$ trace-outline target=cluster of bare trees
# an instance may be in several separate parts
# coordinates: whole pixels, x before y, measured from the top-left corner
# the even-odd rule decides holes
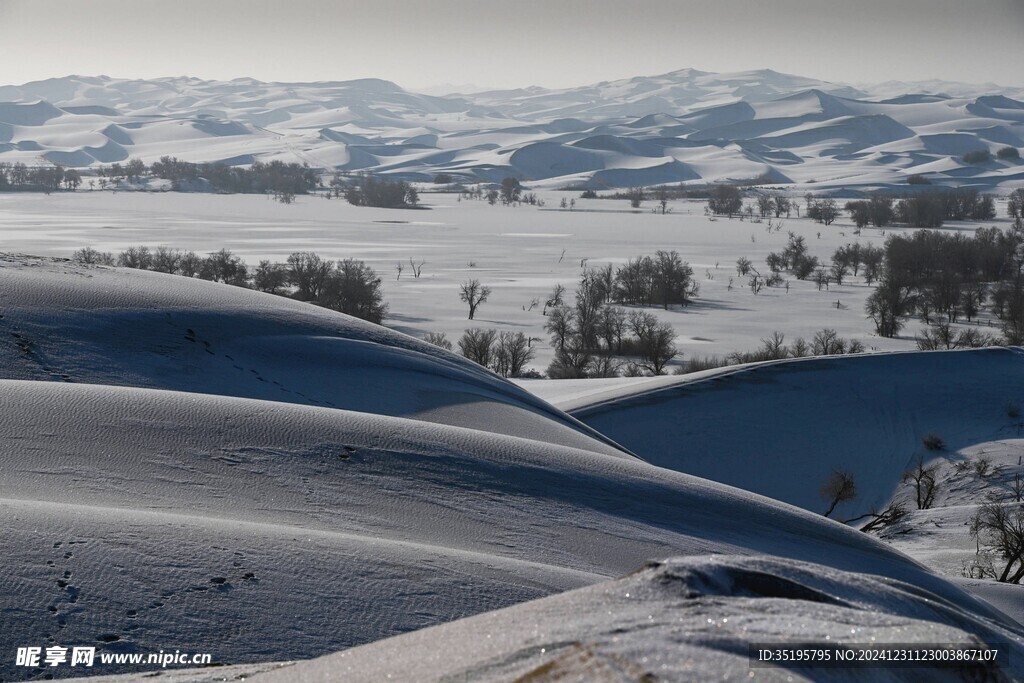
[[[532,346],[532,340],[521,332],[503,331],[499,333],[492,329],[470,328],[465,330],[461,338],[457,340],[458,351],[468,359],[495,372],[503,377],[520,377],[528,373],[527,364],[534,358],[535,352]],[[452,352],[453,346],[444,333],[429,333],[423,339],[428,342]]]
[[[382,178],[369,174],[364,175],[351,179],[346,183],[334,183],[340,177],[336,174],[332,184],[337,194],[343,189],[346,200],[351,204],[358,206],[366,206],[388,208],[411,208],[417,206],[419,199],[417,190],[408,183],[404,181]]]
[[[87,247],[75,252],[72,258],[83,263],[126,267],[191,277],[243,287],[312,303],[378,324],[383,320],[388,308],[384,301],[380,279],[372,268],[359,260],[347,259],[336,261],[323,259],[314,252],[294,252],[281,264],[262,259],[256,268],[251,268],[239,257],[226,248],[200,257],[196,252],[159,246],[154,249],[144,246],[132,246],[116,255]]]
[[[733,365],[791,358],[802,358],[829,355],[860,354],[866,350],[864,346],[858,339],[848,340],[842,337],[833,329],[823,328],[815,333],[809,341],[802,337],[797,337],[790,345],[785,343],[785,334],[775,331],[767,337],[761,339],[761,347],[755,350],[746,352],[735,351],[724,357],[695,357],[690,359],[685,366],[676,370],[677,374],[684,374]]]
[[[804,280],[810,277],[820,265],[818,258],[809,255],[805,238],[790,231],[786,247],[780,252],[772,252],[766,257],[766,262],[770,270],[774,273],[786,271],[790,272],[799,280]]]
[[[564,288],[556,287],[545,303],[544,312],[548,318],[545,326],[555,349],[555,358],[548,369],[548,376],[562,378],[597,376],[604,377],[626,374],[662,374],[667,364],[679,354],[675,344],[676,333],[670,324],[662,322],[646,311],[628,311],[620,306],[660,306],[666,310],[673,306],[686,306],[699,291],[692,269],[675,251],[658,251],[655,255],[635,258],[616,269],[610,264],[600,268],[584,270],[577,288],[574,305],[568,306],[563,302]],[[623,360],[619,357],[628,357],[636,360]]]
[[[989,489],[985,502],[978,507],[970,522],[969,533],[977,542],[975,559],[964,563],[962,574],[975,578],[992,578],[999,582],[1020,583],[1024,578],[1024,480],[1019,472],[1006,484],[995,483],[1004,470],[1003,466],[993,464],[985,454],[953,462],[950,470],[960,476],[973,476],[986,483]],[[881,511],[874,509],[867,513],[844,521],[848,523],[867,521],[860,528],[864,532],[879,531],[906,518],[911,504],[919,511],[933,508],[943,485],[940,477],[943,465],[941,460],[927,460],[923,454],[918,454],[908,469],[903,473],[902,482],[907,488],[909,501],[901,494]],[[849,470],[837,469],[832,471],[819,490],[819,495],[827,505],[824,515],[829,517],[839,504],[856,499],[857,491],[854,475]],[[921,439],[925,448],[932,451],[944,449],[943,441],[932,433]],[[1020,415],[1019,408],[1013,404],[1007,407],[1007,416],[1016,420]]]
[[[916,313],[927,324],[936,323],[948,325],[963,317],[970,323],[986,307],[1002,324],[1002,330],[1007,344],[1024,343],[1024,230],[1015,226],[1004,231],[994,227],[978,229],[972,237],[922,230],[908,236],[891,236],[887,239],[879,286],[867,300],[866,311],[881,336],[892,337],[899,333],[909,315]],[[994,341],[990,335],[970,334],[962,337],[950,335],[948,328],[920,339],[923,348],[963,345],[981,345]]]
[[[673,306],[686,306],[699,292],[699,285],[689,264],[683,261],[676,251],[658,250],[654,256],[637,257],[615,270],[610,264],[591,272],[594,286],[599,298],[620,304],[642,306],[660,306],[666,310]]]
[[[618,376],[623,370],[629,374],[663,374],[665,366],[679,353],[674,344],[676,334],[670,324],[661,322],[653,315],[645,311],[628,311],[618,306],[611,305],[608,270],[586,270],[582,275],[573,306],[567,306],[562,303],[563,290],[557,288],[548,299],[546,330],[551,336],[556,355],[548,370],[548,375],[553,378],[603,377]],[[637,357],[635,361],[620,361],[619,356]]]
[[[805,197],[806,206],[805,215],[809,218],[827,226],[832,224],[840,214],[839,208],[835,200],[830,198],[818,198],[809,193]]]
[[[743,209],[743,205],[742,194],[737,186],[729,184],[717,184],[712,189],[708,201],[708,209],[711,214],[732,216],[740,213]]]
[[[497,187],[492,186],[485,190],[481,184],[471,188],[464,189],[460,194],[460,198],[481,200],[485,200],[492,206],[500,203],[507,206],[516,206],[523,202],[532,205],[538,205],[543,206],[543,201],[538,198],[535,193],[524,193],[524,188],[519,179],[512,176],[505,176]],[[566,208],[563,204],[562,208]]]

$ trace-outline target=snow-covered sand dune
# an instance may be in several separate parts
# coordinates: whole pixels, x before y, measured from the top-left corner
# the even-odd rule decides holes
[[[485,681],[533,671],[600,679],[610,661],[655,672],[652,655],[680,667],[679,653],[691,653],[704,672],[743,670],[749,641],[837,634],[925,642],[1001,638],[1020,650],[1022,628],[996,610],[867,534],[778,501],[645,462],[528,392],[438,348],[315,306],[216,283],[32,257],[0,258],[0,524],[5,530],[5,571],[0,572],[4,647],[95,644],[105,652],[208,651],[224,664],[307,658],[585,586],[590,588],[417,636],[352,653],[351,680],[378,680],[382,655],[406,680],[455,673]],[[958,358],[996,393],[955,414],[964,427],[942,433],[953,444],[982,428],[990,403],[1020,384],[1010,350],[828,359],[724,373],[704,408],[674,409],[686,387],[630,398],[635,386],[598,402],[620,421],[641,401],[665,421],[662,442],[644,456],[665,461],[695,446],[727,463],[730,445],[672,433],[690,424],[758,434],[741,421],[727,422],[721,398],[743,403],[728,383],[746,375],[745,391],[770,386],[806,416],[821,408],[794,401],[811,377],[861,396],[906,360],[913,372],[956,375],[955,366],[919,366],[914,359]],[[899,438],[930,410],[943,420],[942,393],[934,391],[907,426],[899,422],[883,436]],[[314,662],[276,671],[287,679],[327,675]],[[3,678],[38,675],[6,659],[0,665]],[[678,558],[613,583],[600,583],[671,556]],[[427,669],[426,651],[453,653]],[[488,628],[507,635],[502,644],[486,645]],[[946,400],[972,388],[953,379]],[[748,631],[716,640],[726,623]],[[644,601],[609,602],[626,591]]]
[[[678,558],[652,563],[626,577],[384,640],[310,661],[223,669],[219,680],[200,670],[173,672],[165,679],[174,683],[244,679],[261,683],[331,681],[588,681],[603,682],[724,680],[815,681],[915,681],[1012,680],[1020,671],[1018,663],[1024,649],[1015,634],[981,620],[909,584],[842,572],[815,565],[768,558],[719,556],[711,558]],[[820,664],[751,665],[750,652],[784,646],[820,648],[834,658],[836,651],[886,643],[959,645],[967,650],[988,646],[1001,652],[1001,663],[902,668],[887,663],[864,666],[831,667]]]
[[[235,287],[152,272],[89,266],[60,260],[0,256],[0,287],[4,293],[0,333],[0,378],[109,384],[190,391],[332,407],[466,426],[609,453],[622,453],[610,441],[524,391],[463,358],[407,336],[311,305]]]
[[[903,184],[909,174],[926,173],[937,183],[1008,188],[1024,179],[1020,159],[994,160],[973,166],[960,159],[969,151],[1024,145],[1024,94],[1018,88],[958,85],[945,94],[942,83],[912,84],[893,97],[894,84],[862,89],[766,70],[717,74],[684,69],[674,72],[558,90],[538,88],[435,97],[408,92],[393,83],[376,79],[317,83],[266,83],[254,80],[208,81],[192,78],[164,78],[144,81],[78,76],[0,87],[0,161],[92,167],[138,157],[150,164],[166,154],[192,161],[242,165],[273,160],[307,163],[316,168],[393,174],[424,181],[441,171],[467,181],[498,181],[508,175],[554,187],[586,185],[597,189],[646,184],[764,178],[775,183],[852,187]]]
[[[606,455],[468,429],[332,409],[178,392],[46,382],[1,380],[0,511],[6,531],[6,569],[0,581],[8,615],[3,641],[11,646],[35,641],[100,644],[112,651],[146,652],[170,646],[196,652],[215,644],[220,662],[306,657],[617,576],[653,558],[714,553],[774,555],[907,581],[970,613],[1000,621],[1000,615],[870,536],[783,504],[647,464],[627,456]]]
[[[858,498],[837,508],[837,516],[847,518],[885,507],[900,484],[901,476],[925,450],[921,439],[931,433],[940,437],[950,451],[1017,434],[1005,406],[1024,403],[1024,352],[1018,348],[995,348],[965,351],[893,353],[778,361],[677,377],[605,380],[597,383],[523,381],[524,385],[656,465],[731,484],[817,512],[829,507],[817,493],[833,469],[847,470],[855,476]]]
[[[609,456],[469,429],[276,402],[132,388],[3,380],[0,486],[6,547],[2,594],[6,613],[16,614],[3,636],[9,646],[49,637],[55,642],[100,643],[114,651],[148,651],[172,646],[197,651],[212,643],[224,662],[313,655],[614,577],[652,558],[685,555],[765,553],[891,577],[917,585],[973,613],[998,618],[997,614],[915,563],[857,531],[773,501],[620,456]]]

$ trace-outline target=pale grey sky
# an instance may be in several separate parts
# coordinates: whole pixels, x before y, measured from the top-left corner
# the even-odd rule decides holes
[[[186,75],[217,79],[249,76],[263,80],[308,81],[380,77],[411,89],[446,83],[510,87],[533,85],[564,87],[691,67],[712,72],[764,68],[840,82],[941,79],[1024,86],[1024,0],[535,0],[323,1],[302,6],[275,0],[0,0],[0,85],[73,74],[139,78]]]

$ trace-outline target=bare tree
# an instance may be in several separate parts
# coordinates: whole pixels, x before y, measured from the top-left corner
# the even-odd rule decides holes
[[[115,262],[113,255],[109,252],[100,252],[90,247],[86,247],[74,252],[72,256],[73,260],[88,264],[104,265],[113,266]]]
[[[574,331],[576,323],[576,319],[575,312],[570,308],[563,306],[559,306],[552,309],[543,329],[552,335],[552,344],[557,351],[564,351],[569,343]]]
[[[871,519],[859,529],[866,533],[879,530],[893,524],[902,519],[908,514],[905,503],[901,502],[893,502],[880,512],[874,507],[870,512],[855,518],[844,520],[848,524],[867,518]]]
[[[845,340],[838,336],[835,330],[828,328],[825,328],[815,333],[811,343],[811,349],[812,355],[818,356],[825,355],[841,355],[845,353],[846,349],[846,345]]]
[[[664,215],[667,213],[667,207],[669,196],[668,189],[662,186],[656,188],[654,192],[655,198],[658,202],[661,214]]]
[[[288,276],[286,269],[282,264],[272,262],[268,260],[261,260],[253,275],[253,282],[254,288],[260,291],[277,295],[282,294],[287,284]]]
[[[493,360],[493,350],[496,334],[495,330],[484,330],[480,328],[472,328],[465,330],[463,335],[458,341],[458,346],[461,354],[468,359],[485,367],[491,367]]]
[[[747,257],[741,257],[737,259],[736,266],[737,275],[742,277],[749,274],[751,270],[752,266],[752,262]]]
[[[326,307],[379,325],[387,313],[388,307],[384,301],[380,278],[373,269],[360,260],[346,259],[339,262],[324,283],[318,303]]]
[[[445,333],[441,332],[428,332],[423,338],[425,342],[449,351],[453,350],[453,345],[447,338]]]
[[[521,375],[526,365],[534,356],[534,350],[530,347],[529,340],[522,332],[515,333],[504,331],[500,333],[494,347],[491,367],[498,374],[504,377],[517,377]]]
[[[841,286],[845,277],[848,272],[848,268],[847,264],[840,262],[834,262],[831,266],[830,272],[831,280],[835,282],[836,284]]]
[[[420,260],[420,263],[415,263],[411,256],[409,261],[412,268],[414,279],[418,279],[420,277],[423,265],[425,264],[425,260]]]
[[[482,285],[477,279],[472,279],[468,281],[460,284],[460,299],[468,304],[469,310],[468,319],[473,320],[477,309],[480,304],[486,302],[491,292],[490,288]]]
[[[772,360],[786,358],[788,354],[787,348],[784,346],[785,335],[775,330],[770,337],[761,339],[765,357]]]
[[[595,356],[590,365],[588,376],[592,378],[605,378],[618,377],[622,367],[622,362],[614,357],[610,352],[602,352]]]
[[[639,208],[642,202],[646,198],[642,188],[634,186],[630,188],[626,194],[632,208]]]
[[[117,266],[124,267],[146,270],[152,268],[152,255],[147,246],[133,247],[128,248],[120,253],[117,258]]]
[[[914,468],[904,472],[902,480],[913,487],[915,494],[915,498],[918,509],[928,509],[932,507],[935,495],[939,487],[936,478],[938,465],[925,466],[923,456],[919,455]]]
[[[243,287],[247,286],[248,276],[247,267],[243,260],[225,247],[218,251],[210,253],[200,264],[199,276],[201,279],[219,282]]]
[[[173,249],[166,246],[159,246],[153,251],[151,266],[153,271],[172,274],[178,272],[180,262],[182,254],[181,250],[177,249]]]
[[[563,306],[564,302],[563,299],[566,289],[561,283],[555,285],[545,302],[542,314],[547,315],[548,308],[557,308]]]
[[[1024,506],[994,502],[990,502],[981,506],[971,523],[970,534],[977,539],[979,545],[1005,562],[1003,569],[996,578],[999,582],[1019,584],[1024,576]]]
[[[322,288],[333,271],[334,261],[326,261],[314,252],[295,252],[288,256],[286,263],[289,283],[297,288],[295,298],[305,301],[317,301],[320,297]]]
[[[637,338],[641,360],[641,366],[655,375],[659,375],[663,373],[665,365],[679,353],[674,343],[677,334],[669,323],[662,323],[652,314],[640,311],[635,311],[630,315],[629,324]]]
[[[819,490],[819,496],[830,504],[823,516],[829,517],[838,504],[852,500],[857,497],[856,486],[853,474],[847,471],[837,469],[832,471],[826,481]]]

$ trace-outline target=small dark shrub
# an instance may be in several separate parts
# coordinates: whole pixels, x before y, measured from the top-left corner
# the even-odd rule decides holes
[[[980,149],[969,152],[963,156],[963,161],[968,164],[974,165],[986,163],[991,159],[991,153],[986,149]]]
[[[922,438],[922,443],[927,450],[932,451],[939,451],[945,449],[945,443],[941,438],[933,433],[930,433]]]

